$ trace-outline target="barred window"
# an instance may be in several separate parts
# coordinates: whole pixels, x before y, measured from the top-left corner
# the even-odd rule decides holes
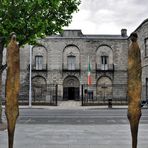
[[[148,78],[146,78],[146,99],[148,99]]]
[[[146,38],[145,41],[145,56],[148,56],[148,38]]]
[[[43,68],[43,56],[35,56],[35,62],[36,70],[42,70]]]
[[[75,70],[76,68],[76,57],[72,55],[67,57],[68,70]]]
[[[108,56],[101,56],[101,69],[103,70],[107,70],[108,68]]]

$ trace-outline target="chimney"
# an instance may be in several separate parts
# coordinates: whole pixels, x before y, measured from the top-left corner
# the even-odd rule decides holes
[[[82,37],[83,35],[81,31],[82,30],[65,30],[62,32],[62,36],[65,37]]]
[[[123,37],[127,37],[127,29],[121,29],[121,36]]]

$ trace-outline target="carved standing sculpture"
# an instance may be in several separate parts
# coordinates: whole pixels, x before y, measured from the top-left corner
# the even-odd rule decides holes
[[[130,36],[131,42],[132,42],[129,48],[128,55],[128,117],[130,124],[132,140],[132,148],[137,148],[137,144],[138,130],[139,122],[141,115],[141,108],[140,104],[141,100],[141,87],[142,89],[141,80],[141,57],[139,45],[138,46],[137,39],[138,37],[136,33],[132,33]]]
[[[18,99],[19,92],[20,86],[20,76],[19,53],[19,47],[16,41],[16,36],[13,32],[11,35],[11,39],[9,45],[8,43],[7,52],[7,69],[6,86],[6,109],[5,111],[7,119],[8,129],[8,136],[9,148],[13,148],[13,146],[14,134],[16,121],[19,114]]]

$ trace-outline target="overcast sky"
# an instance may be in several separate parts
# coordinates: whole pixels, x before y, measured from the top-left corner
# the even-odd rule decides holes
[[[123,28],[127,28],[128,35],[133,31],[147,18],[148,18],[148,0],[81,0],[81,4],[79,7],[80,11],[77,13],[73,15],[73,20],[69,27],[64,29],[81,29],[84,35],[85,34],[120,34],[120,30]]]

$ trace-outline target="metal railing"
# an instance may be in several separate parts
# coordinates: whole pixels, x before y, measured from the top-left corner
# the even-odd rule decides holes
[[[62,66],[62,71],[78,71],[79,73],[80,69],[80,63],[76,63],[74,67],[70,67],[67,65],[63,63]]]
[[[127,85],[125,84],[119,84],[109,85],[105,84],[99,85],[94,85],[88,86],[87,84],[83,84],[81,87],[81,94],[82,106],[89,105],[107,105],[109,102],[110,101],[115,105],[126,105],[127,103]]]
[[[57,106],[58,94],[57,95],[58,91],[58,85],[52,84],[43,84],[45,85],[40,84],[38,85],[32,85],[32,105],[50,105]],[[22,105],[29,105],[29,85],[23,85],[22,83],[18,99],[19,100],[19,104]],[[5,100],[3,97],[3,104],[5,104]]]
[[[96,64],[96,71],[114,71],[114,64]]]
[[[47,69],[47,64],[43,64],[39,67],[38,67],[34,64],[32,64],[32,71],[46,71]],[[28,69],[30,69],[30,63],[28,66]]]
[[[78,89],[73,95],[77,96],[78,97],[74,99],[76,100],[80,100],[82,102],[82,106],[89,105],[108,105],[110,101],[113,105],[127,105],[128,101],[127,94],[127,84],[113,84],[111,85],[107,84],[93,85],[89,86],[86,84],[82,84]],[[62,101],[65,98],[63,98],[64,90],[62,85],[51,84],[47,84],[41,85],[43,84],[33,85],[32,83],[32,105],[52,105],[56,106],[58,104],[58,100]],[[29,105],[29,85],[23,84],[21,84],[21,87],[19,97],[19,104],[25,105]],[[148,105],[148,95],[147,97],[148,91],[147,93],[148,90],[146,86],[142,86],[141,100],[142,102],[146,102]],[[2,101],[4,105],[5,103],[5,89],[2,89]],[[5,88],[5,86],[1,86],[4,88]],[[72,98],[67,98],[70,99]],[[80,95],[80,99],[79,97]]]

